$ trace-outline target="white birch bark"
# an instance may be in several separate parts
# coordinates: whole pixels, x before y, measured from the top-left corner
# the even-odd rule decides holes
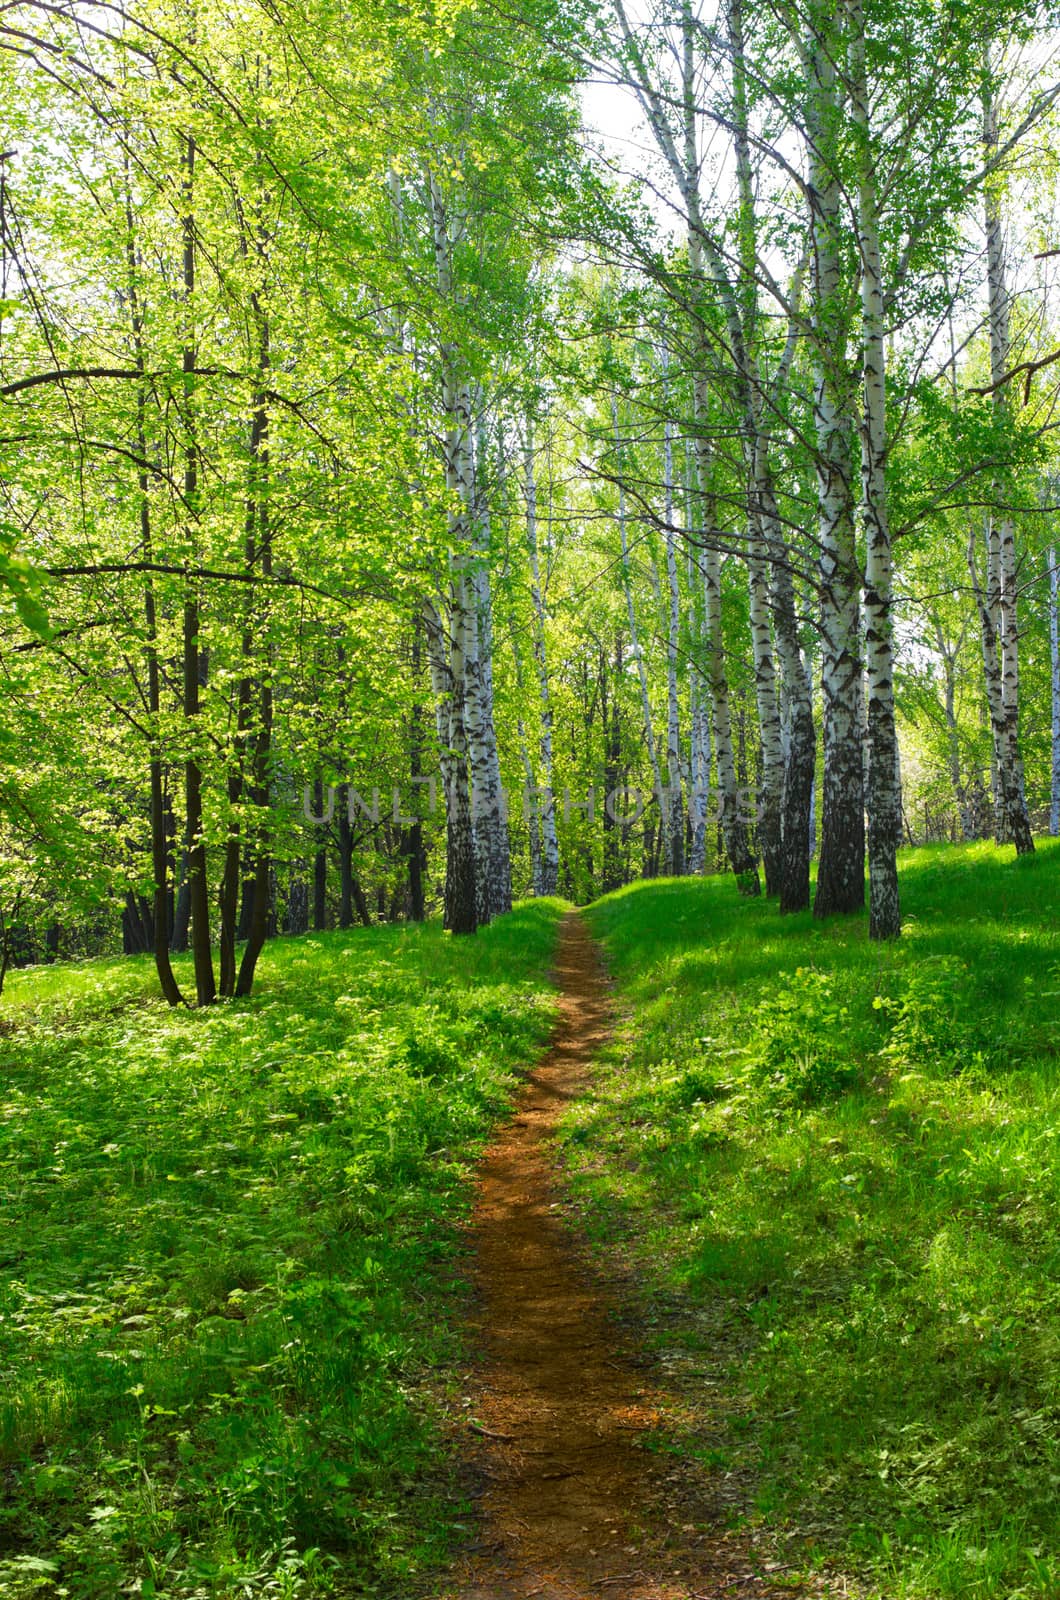
[[[667,647],[668,689],[667,712],[667,766],[668,792],[664,809],[666,868],[669,875],[680,876],[684,869],[685,817],[683,800],[681,739],[677,665],[679,648],[680,602],[676,553],[673,436],[672,423],[668,416],[664,420],[664,506],[668,612]],[[665,404],[669,354],[664,346],[662,353]]]
[[[693,645],[690,667],[690,759],[691,777],[689,807],[691,838],[688,867],[689,874],[700,875],[705,871],[711,772],[711,745],[709,703],[704,666],[706,655],[706,640],[703,575],[699,550],[689,540],[688,551],[688,587],[691,599]],[[685,451],[685,526],[690,532],[694,526],[691,482],[692,463],[686,440]]]
[[[782,875],[782,816],[785,762],[771,627],[769,556],[784,553],[779,518],[774,518],[767,535],[764,491],[769,487],[768,437],[763,422],[759,375],[755,355],[757,315],[757,237],[741,0],[727,0],[726,17],[732,80],[732,130],[739,202],[737,213],[737,277],[735,291],[728,281],[723,263],[716,263],[713,275],[722,292],[740,402],[745,418],[743,449],[749,495],[749,611],[760,744],[760,778],[757,807],[758,840],[763,860],[766,894],[779,893]]]
[[[715,762],[718,782],[719,820],[731,865],[743,892],[752,895],[760,892],[756,863],[747,841],[747,819],[742,809],[737,784],[732,732],[731,704],[724,658],[721,563],[717,548],[711,541],[712,528],[705,531],[706,545],[703,553],[704,609],[708,677],[713,715]],[[711,519],[712,502],[709,451],[700,449],[697,453],[697,472],[700,484],[700,503],[704,509],[704,523]]]
[[[520,627],[514,622],[509,632],[515,675],[517,718],[517,732],[525,793],[531,793],[537,787],[525,715],[527,693],[520,642]],[[540,827],[536,808],[530,808],[527,819],[532,891],[539,898],[543,893]],[[501,504],[508,505],[508,494],[506,485],[507,461],[506,445],[502,435],[498,441],[498,456],[501,484],[499,496]]]
[[[863,399],[862,442],[862,507],[866,544],[864,609],[867,689],[868,755],[867,807],[870,893],[869,938],[892,939],[902,931],[896,854],[901,835],[900,773],[893,690],[892,552],[888,516],[886,475],[887,457],[885,374],[885,331],[882,265],[866,71],[864,21],[860,0],[846,0],[850,25],[849,76],[851,118],[857,139],[858,196],[857,225],[861,273]]]
[[[522,658],[517,631],[513,631],[511,642],[515,673],[518,712],[517,719],[517,731],[526,793],[531,796],[536,788],[536,777],[530,750],[530,744],[523,709],[525,702],[525,683]],[[537,807],[530,806],[527,814],[532,887],[535,897],[541,897],[545,892],[543,878],[540,825]]]
[[[494,712],[492,612],[489,559],[491,536],[488,490],[485,478],[485,426],[480,402],[477,429],[477,460],[473,464],[472,566],[470,572],[470,597],[473,613],[473,639],[469,644],[468,671],[469,742],[472,780],[472,812],[476,846],[477,897],[481,920],[488,921],[511,910],[511,874],[509,836],[504,807]]]
[[[758,793],[757,818],[759,843],[762,851],[766,894],[779,893],[781,858],[781,810],[784,758],[770,618],[768,564],[760,520],[752,509],[751,552],[749,559],[749,610],[761,755],[761,780]]]
[[[719,818],[731,866],[743,893],[760,894],[757,864],[748,840],[736,779],[731,727],[731,712],[724,652],[720,555],[712,538],[712,466],[706,430],[709,417],[708,371],[711,357],[701,336],[702,325],[697,318],[695,326],[700,335],[693,372],[693,404],[696,429],[694,441],[697,497],[703,541],[704,613],[710,693],[713,714],[714,750],[719,799]],[[670,148],[670,162],[682,191],[688,225],[687,244],[693,286],[704,288],[707,277],[704,259],[705,228],[701,205],[699,159],[697,150],[692,11],[688,0],[682,0],[682,102],[683,160],[668,137],[659,141]]]
[[[813,816],[816,739],[813,711],[812,677],[802,653],[790,548],[783,529],[776,499],[770,455],[770,427],[765,416],[765,398],[758,388],[754,394],[754,445],[753,476],[755,508],[769,555],[772,617],[781,684],[783,772],[781,796],[779,907],[782,914],[804,910],[810,905],[810,862],[814,849],[815,820]],[[772,388],[777,395],[783,393],[794,360],[799,335],[801,293],[805,262],[797,268],[791,285],[788,335]]]
[[[1050,547],[1048,553],[1049,575],[1049,620],[1051,675],[1051,780],[1050,833],[1054,836],[1060,835],[1060,619],[1058,603],[1058,571],[1055,545]]]
[[[852,398],[847,365],[847,327],[839,243],[842,231],[840,186],[831,162],[841,110],[835,63],[839,52],[832,9],[815,5],[803,57],[806,96],[807,158],[814,287],[813,316],[814,407],[816,443],[824,762],[822,834],[814,914],[819,917],[861,909],[864,903],[864,805],[861,736],[862,673],[859,655],[859,578],[856,566],[851,476]]]
[[[934,622],[936,650],[943,664],[943,707],[947,733],[947,749],[950,778],[960,821],[961,839],[966,842],[976,837],[968,790],[963,780],[957,709],[957,660],[965,639],[965,628],[956,646],[948,645],[940,622],[936,618]]]
[[[997,634],[990,647],[993,656],[1000,647],[1000,697],[988,680],[988,694],[994,738],[997,783],[1003,815],[997,831],[999,837],[1011,836],[1019,855],[1034,852],[1025,798],[1019,728],[1019,670],[1017,596],[1018,567],[1015,542],[1015,524],[1010,514],[989,511],[987,531],[987,592],[980,616],[984,619],[984,667],[988,632]],[[1006,282],[1001,205],[995,180],[985,184],[985,211],[991,383],[998,386],[1008,369],[1010,346],[1010,300]],[[990,82],[991,62],[989,49],[985,65],[983,143],[988,162],[997,153],[998,143],[997,113]],[[1003,413],[1009,405],[1007,388],[996,386],[991,399],[996,413]]]
[[[468,592],[467,575],[471,544],[471,518],[474,493],[469,389],[458,373],[458,351],[447,342],[441,348],[442,392],[446,486],[449,494],[450,590],[448,747],[451,756],[450,779],[447,790],[446,922],[453,933],[473,933],[477,925],[475,849],[468,768],[468,739],[466,719],[468,650],[473,640],[474,613]],[[453,300],[450,226],[440,189],[432,176],[430,184],[435,265],[439,295],[444,304]]]
[[[720,817],[729,860],[742,894],[760,894],[758,873],[737,788],[731,736],[731,715],[721,619],[721,564],[714,541],[713,512],[703,497],[711,494],[710,446],[705,434],[709,416],[709,379],[715,359],[706,342],[703,307],[693,307],[692,331],[695,344],[692,379],[695,418],[696,489],[704,535],[704,574],[708,600],[706,611]],[[686,222],[690,288],[693,299],[703,299],[708,279],[706,252],[711,239],[704,223],[700,185],[700,164],[697,139],[694,58],[694,19],[690,0],[681,0],[680,21],[682,42],[680,131],[675,134],[666,109],[671,97],[661,96],[653,87],[627,17],[623,0],[613,0],[614,11],[631,58],[640,99],[660,150],[681,192]],[[724,290],[724,275],[714,260],[712,278]]]
[[[642,715],[655,792],[663,803],[664,790],[658,748],[654,730],[646,664],[641,645],[630,578],[628,528],[622,461],[622,451],[616,398],[612,397],[611,405],[613,434],[615,446],[618,495],[617,517],[620,539],[623,587],[626,603],[632,653],[637,664],[641,697]]]
[[[541,863],[541,893],[553,896],[558,890],[559,858],[556,826],[553,759],[553,718],[546,650],[544,594],[541,581],[537,532],[537,502],[536,473],[532,424],[527,422],[525,453],[526,528],[535,623],[533,643],[540,704],[540,726],[539,753],[546,794],[544,804],[540,809]]]
[[[789,552],[779,531],[780,521],[767,462],[759,464],[756,475],[758,502],[771,553],[770,567],[772,613],[787,731],[787,749],[781,744],[782,764],[779,891],[781,913],[791,913],[805,909],[810,905],[809,864],[813,849],[815,823],[813,816],[816,737],[813,713],[812,685],[802,653]]]

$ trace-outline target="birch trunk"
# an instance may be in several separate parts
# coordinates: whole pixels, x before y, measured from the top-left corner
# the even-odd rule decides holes
[[[1012,797],[1007,791],[1006,782],[1010,768],[1003,758],[1005,713],[999,648],[1000,640],[999,615],[1000,557],[996,523],[988,514],[984,519],[985,573],[981,578],[974,528],[969,537],[967,556],[970,579],[980,621],[980,639],[988,713],[991,730],[991,792],[993,801],[995,838],[998,843],[1005,843],[1012,837],[1010,823]]]
[[[1015,544],[1015,527],[1011,515],[988,512],[987,536],[988,568],[986,605],[992,630],[997,636],[991,645],[992,656],[1000,649],[1000,695],[988,693],[992,719],[999,791],[1003,822],[997,833],[1011,836],[1019,856],[1035,850],[1025,800],[1019,728],[1019,678],[1017,592],[1018,569]],[[991,381],[998,386],[1008,370],[1010,347],[1010,301],[1006,280],[1000,199],[995,180],[986,182],[985,197]],[[988,159],[996,153],[998,142],[997,114],[990,82],[991,65],[988,51],[983,101],[985,149]],[[1009,404],[1007,388],[995,387],[992,402],[996,413],[1005,413]],[[984,626],[984,665],[987,630]]]
[[[450,754],[449,781],[446,787],[447,821],[446,924],[454,934],[474,933],[477,925],[475,846],[468,769],[467,699],[469,654],[474,648],[474,612],[467,589],[471,549],[471,521],[474,493],[469,386],[457,372],[458,354],[453,344],[443,344],[441,351],[442,399],[446,488],[449,493],[449,569],[448,710],[446,747]],[[439,187],[432,177],[430,184],[436,276],[440,298],[445,304],[453,300],[450,224]],[[432,620],[425,612],[430,641]],[[432,648],[432,682],[436,673]]]
[[[760,894],[757,862],[749,844],[746,822],[738,794],[733,755],[729,693],[724,654],[720,557],[711,539],[713,515],[711,489],[712,467],[706,430],[709,417],[709,392],[707,374],[712,360],[698,315],[694,323],[698,345],[693,372],[693,405],[696,424],[695,445],[696,487],[701,511],[703,535],[704,612],[719,799],[719,820],[730,862],[742,893],[752,896]],[[682,87],[683,163],[674,148],[671,162],[680,181],[688,225],[687,244],[693,289],[701,295],[707,279],[704,261],[705,232],[702,214],[696,127],[692,8],[688,0],[682,0]]]
[[[541,581],[537,535],[537,489],[532,426],[528,423],[525,450],[526,500],[526,525],[535,623],[533,643],[538,682],[540,709],[539,753],[546,793],[545,807],[539,813],[541,860],[541,894],[554,895],[558,890],[559,860],[555,815],[553,756],[553,717],[546,650],[544,597]],[[531,812],[538,810],[535,799],[531,804]]]
[[[705,431],[709,424],[709,375],[716,363],[707,338],[705,296],[708,281],[705,256],[711,238],[705,227],[701,202],[694,62],[695,18],[690,0],[681,0],[682,76],[679,132],[675,132],[669,118],[670,97],[654,89],[621,0],[613,0],[614,10],[634,68],[639,95],[660,150],[680,190],[685,210],[693,339],[692,385],[695,419],[696,487],[702,509],[710,693],[713,707],[720,821],[730,862],[743,894],[760,894],[757,866],[737,788],[732,756],[731,719],[721,623],[721,568],[716,548],[708,548],[714,537],[712,507],[708,507],[711,478],[710,446]],[[717,259],[712,257],[714,284],[726,299],[726,281]],[[734,329],[739,350],[744,344],[737,310]],[[738,373],[743,371],[739,355],[736,362]]]
[[[701,875],[705,870],[711,770],[711,744],[708,695],[704,667],[706,648],[703,575],[699,551],[690,546],[688,558],[689,591],[692,597],[692,620],[694,647],[691,653],[690,688],[690,760],[691,778],[689,808],[691,838],[688,868],[690,875]],[[693,528],[690,485],[686,493],[686,527]]]
[[[470,797],[467,709],[468,654],[473,636],[473,612],[469,601],[466,556],[461,552],[451,557],[449,585],[451,628],[449,739],[452,761],[447,826],[447,872],[446,885],[448,926],[454,934],[473,933],[477,926],[477,867]]]
[[[944,682],[944,715],[947,732],[948,763],[951,783],[959,815],[962,841],[967,842],[976,837],[967,788],[962,777],[959,732],[956,710],[957,682],[957,659],[961,645],[954,647],[947,646],[941,625],[936,618],[935,627],[936,649],[943,664]]]
[[[708,679],[713,710],[714,742],[719,801],[719,823],[732,870],[736,876],[741,893],[751,896],[760,894],[757,863],[748,843],[747,819],[740,801],[734,758],[729,688],[726,673],[722,632],[721,564],[717,548],[711,548],[709,531],[703,557],[704,601]],[[704,508],[704,522],[711,518],[712,500],[709,475],[702,483],[700,501]],[[703,451],[697,464],[698,473],[703,473]],[[704,466],[710,474],[709,456]]]
[[[835,65],[837,45],[831,14],[819,11],[804,53],[810,216],[815,288],[813,313],[814,407],[817,453],[819,572],[821,629],[824,768],[821,847],[814,910],[815,917],[860,910],[864,903],[865,826],[861,736],[862,674],[859,652],[859,583],[855,550],[852,488],[852,402],[847,366],[847,333],[839,243],[842,228],[840,187],[828,159],[841,111]]]
[[[617,464],[618,492],[617,520],[619,529],[623,587],[625,595],[632,653],[637,663],[646,743],[652,771],[655,792],[660,798],[660,807],[665,807],[664,792],[658,748],[654,732],[646,665],[640,644],[635,608],[630,580],[628,530],[622,463],[622,451],[618,423],[617,401],[612,397],[612,423]]]
[[[782,846],[781,813],[784,758],[770,620],[768,568],[757,516],[751,513],[756,526],[752,534],[752,552],[749,558],[750,620],[761,755],[761,778],[758,788],[757,823],[759,846],[762,854],[766,895],[779,894]]]
[[[685,821],[682,786],[680,726],[677,669],[680,611],[674,518],[674,474],[672,425],[668,417],[664,420],[664,480],[668,614],[667,658],[668,674],[667,757],[668,792],[662,812],[666,828],[665,847],[666,868],[669,875],[680,876],[684,870]],[[664,375],[668,367],[668,352],[663,351]]]
[[[758,786],[757,827],[767,895],[779,893],[781,879],[783,790],[785,765],[771,627],[769,565],[770,546],[781,544],[779,519],[775,517],[767,540],[761,492],[769,472],[768,443],[764,433],[759,378],[755,353],[757,334],[757,236],[749,125],[742,0],[727,0],[726,17],[732,73],[732,121],[738,197],[737,230],[738,279],[735,293],[729,286],[721,263],[714,272],[722,287],[730,341],[737,372],[739,397],[745,420],[743,449],[749,496],[749,557],[750,619],[760,742],[760,781]]]
[[[458,755],[463,728],[456,726],[454,663],[458,662],[459,652],[446,624],[443,608],[438,601],[426,600],[422,610],[428,649],[428,659],[435,714],[440,766],[446,811],[447,840],[445,894],[445,927],[453,930],[453,915],[458,912],[465,925],[462,931],[474,931],[467,928],[469,902],[473,914],[475,907],[474,872],[474,852],[471,828],[465,744],[464,760]],[[457,624],[454,618],[451,625],[454,635]]]
[[[533,794],[536,788],[536,782],[525,721],[522,712],[524,701],[524,679],[517,635],[513,633],[512,646],[519,709],[517,723],[517,728],[527,794]],[[540,820],[536,806],[529,805],[527,815],[532,886],[535,897],[545,895]]]
[[[1049,619],[1051,674],[1051,782],[1050,833],[1054,836],[1060,835],[1060,621],[1058,617],[1058,572],[1055,546],[1050,546],[1048,554],[1049,570]]]
[[[812,815],[816,758],[816,734],[813,715],[812,688],[801,650],[793,580],[788,552],[779,533],[779,521],[770,474],[760,466],[758,470],[758,497],[771,548],[772,609],[787,725],[787,749],[784,756],[781,802],[781,842],[778,889],[780,910],[783,915],[807,909],[810,904],[810,860],[813,848],[814,820]]]
[[[881,254],[866,72],[864,22],[860,0],[846,0],[851,29],[849,58],[851,114],[857,137],[858,187],[858,238],[861,262],[862,360],[864,384],[862,433],[862,502],[866,544],[866,576],[864,601],[868,707],[868,771],[867,796],[870,897],[869,937],[879,940],[897,937],[902,929],[896,852],[901,836],[899,761],[893,691],[892,556],[886,490],[887,445],[885,378],[885,333]]]
[[[754,505],[769,554],[772,617],[781,682],[783,774],[781,793],[779,908],[782,914],[804,910],[810,905],[810,862],[813,851],[814,829],[813,807],[816,747],[811,676],[802,652],[790,550],[777,506],[770,454],[771,440],[764,397],[759,387],[754,391]],[[801,263],[792,282],[788,336],[774,382],[775,393],[783,393],[796,352],[800,328],[799,306],[804,268]],[[742,34],[739,40],[739,58],[742,62]]]
[[[616,628],[613,671],[609,676],[607,654],[602,644],[599,651],[604,762],[603,785],[605,800],[603,819],[602,887],[605,894],[619,887],[622,882],[622,829],[609,802],[610,796],[617,795],[622,779],[621,690],[624,669],[622,633]],[[609,679],[612,690],[608,694]]]
[[[472,782],[472,813],[476,855],[476,890],[480,921],[486,922],[511,910],[511,880],[510,853],[494,717],[492,615],[489,566],[490,516],[484,476],[484,432],[479,419],[477,469],[472,462],[473,526],[473,559],[468,578],[468,598],[471,611],[467,653],[468,732]]]

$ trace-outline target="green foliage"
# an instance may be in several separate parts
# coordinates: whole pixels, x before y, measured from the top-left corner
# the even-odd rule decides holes
[[[590,910],[633,1018],[592,1098],[571,1112],[567,1153],[574,1189],[595,1235],[630,1259],[669,1371],[688,1370],[672,1445],[745,1490],[739,1512],[792,1571],[838,1562],[860,1570],[881,1594],[966,1600],[1055,1595],[1060,1584],[1057,1484],[1060,1480],[1060,1292],[1060,1160],[1055,1133],[1060,1104],[1056,1041],[1060,1027],[1060,940],[1054,910],[1060,887],[1060,847],[1041,840],[1037,858],[1018,868],[987,846],[922,850],[902,856],[902,894],[909,925],[899,945],[872,946],[860,921],[821,925],[806,914],[778,921],[768,904],[740,904],[725,880],[633,885]]]
[[[48,618],[40,596],[40,575],[17,549],[19,530],[0,524],[0,590],[13,606],[23,626],[31,633],[39,637],[46,637],[48,633]]]
[[[849,1009],[836,998],[834,977],[799,967],[775,994],[766,994],[757,1008],[750,1080],[782,1104],[812,1105],[835,1096],[856,1082],[860,1072],[849,1051]]]
[[[1012,1052],[1011,1018],[1000,1019],[991,1011],[984,1012],[982,988],[967,962],[953,956],[937,956],[906,973],[897,998],[876,997],[875,1005],[891,1018],[890,1036],[882,1053],[898,1068],[938,1072],[956,1072],[978,1069],[991,1074],[1003,1069]]]
[[[447,1270],[459,1251],[457,1225],[468,1209],[468,1168],[519,1067],[534,1058],[552,1015],[546,978],[559,905],[538,901],[469,941],[452,941],[433,924],[283,941],[268,946],[268,1001],[232,1003],[209,1013],[170,1012],[153,996],[153,976],[144,960],[15,973],[1,1049],[4,1087],[0,1168],[6,1199],[0,1315],[0,1458],[5,1470],[0,1515],[0,1590],[12,1600],[35,1594],[97,1600],[127,1591],[159,1597],[402,1594],[444,1551],[460,1512],[440,1433],[447,1393],[427,1369],[455,1362],[460,1293]]]

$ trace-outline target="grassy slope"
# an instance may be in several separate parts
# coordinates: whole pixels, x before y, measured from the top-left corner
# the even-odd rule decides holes
[[[424,1372],[454,1359],[460,1294],[444,1264],[458,1251],[468,1167],[519,1066],[533,1059],[547,1032],[553,1004],[546,976],[560,903],[529,904],[472,941],[454,942],[433,925],[277,941],[263,957],[257,998],[204,1013],[171,1012],[157,1000],[149,963],[122,960],[12,975],[0,1018],[0,1594],[113,1598],[122,1590],[148,1596],[405,1594],[444,1549],[458,1514]]]
[[[859,1563],[890,1595],[1019,1596],[1060,1594],[1060,1158],[1057,1044],[1060,1039],[1060,848],[1048,843],[1033,862],[1014,864],[985,847],[917,851],[902,861],[907,933],[898,947],[870,947],[860,918],[816,927],[808,915],[780,921],[773,905],[740,903],[730,879],[638,885],[605,899],[589,912],[634,1019],[605,1066],[596,1097],[575,1109],[567,1129],[569,1164],[591,1226],[634,1264],[668,1359],[699,1374],[688,1386],[701,1415],[676,1447],[696,1452],[783,1541],[795,1568],[827,1558]],[[736,1400],[726,1413],[706,1403],[705,1376]]]

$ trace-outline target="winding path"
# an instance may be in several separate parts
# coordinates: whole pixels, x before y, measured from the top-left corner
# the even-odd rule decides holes
[[[728,1543],[692,1537],[692,1526],[669,1527],[661,1498],[661,1460],[644,1449],[643,1435],[658,1419],[658,1393],[642,1359],[638,1366],[581,1263],[555,1189],[551,1135],[568,1102],[586,1085],[594,1056],[610,1037],[612,1008],[597,952],[583,918],[571,912],[562,924],[556,967],[561,992],[559,1021],[549,1052],[523,1083],[511,1118],[483,1159],[472,1226],[478,1306],[478,1341],[483,1357],[470,1397],[480,1533],[440,1600],[702,1600],[739,1600],[772,1592]]]

